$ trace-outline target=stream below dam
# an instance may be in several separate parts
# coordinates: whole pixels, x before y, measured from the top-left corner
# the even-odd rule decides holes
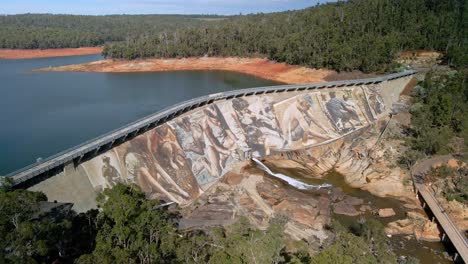
[[[363,205],[367,205],[373,208],[391,208],[395,211],[395,215],[390,217],[382,218],[374,214],[369,210],[357,216],[350,216],[332,213],[332,218],[337,220],[345,227],[351,229],[361,221],[372,218],[377,220],[385,226],[389,223],[400,219],[404,219],[408,210],[404,207],[402,202],[392,198],[382,198],[360,189],[349,186],[344,180],[344,176],[337,172],[333,171],[329,172],[324,178],[320,179],[307,177],[302,170],[289,168],[288,169],[276,167],[270,163],[266,165],[257,160],[256,162],[258,167],[269,175],[281,181],[291,188],[295,188],[314,196],[319,188],[296,188],[299,186],[326,186],[331,196],[336,189],[352,197],[358,198],[364,201]],[[454,263],[448,258],[445,246],[440,242],[417,241],[413,236],[409,237],[401,235],[396,235],[389,238],[393,250],[397,256],[411,256],[420,260],[420,263]],[[278,174],[283,175],[288,178],[282,179],[277,177]],[[293,179],[293,181],[285,179]]]

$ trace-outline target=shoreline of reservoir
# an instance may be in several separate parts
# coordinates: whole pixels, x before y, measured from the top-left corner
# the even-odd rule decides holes
[[[320,82],[347,79],[351,79],[373,77],[377,75],[373,74],[365,74],[361,72],[357,72],[338,73],[334,71],[325,69],[314,69],[302,66],[290,65],[283,63],[279,63],[263,58],[214,57],[191,57],[193,58],[170,59],[155,59],[133,60],[129,61],[125,60],[112,60],[108,59],[87,63],[38,69],[36,72],[86,72],[109,73],[153,72],[182,71],[213,70],[228,71],[242,73],[252,75],[261,78],[288,84],[294,84]]]
[[[49,49],[0,49],[0,59],[12,60],[19,59],[24,59],[47,58],[57,57],[74,56],[87,55],[102,54],[102,47],[81,47],[79,48],[71,48]]]

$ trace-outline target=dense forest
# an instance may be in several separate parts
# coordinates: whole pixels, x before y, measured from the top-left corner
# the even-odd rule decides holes
[[[394,59],[401,51],[415,50],[435,50],[443,52],[448,63],[457,66],[468,66],[468,44],[467,5],[465,0],[350,0],[318,5],[302,10],[273,13],[226,17],[209,16],[153,15],[75,16],[69,15],[36,15],[32,14],[8,16],[0,16],[0,48],[61,48],[102,45],[106,43],[103,55],[109,58],[120,59],[131,59],[157,57],[168,58],[198,56],[262,56],[276,61],[319,68],[326,68],[342,71],[359,70],[367,72],[376,71],[388,71],[395,68]]]
[[[223,18],[216,16],[210,16],[194,15],[190,16],[180,15],[119,15],[97,16],[61,15],[39,14],[25,14],[23,15],[14,15],[0,16],[0,48],[27,49],[66,48],[71,48],[89,46],[97,46],[102,45],[107,42],[118,41],[124,41],[141,37],[144,38],[157,34],[163,31],[173,31],[179,28],[189,26],[203,26]]]
[[[235,224],[225,227],[210,228],[209,232],[177,229],[178,217],[177,211],[158,207],[158,201],[146,199],[145,194],[135,185],[125,186],[120,184],[111,189],[107,189],[98,198],[100,210],[91,210],[85,213],[77,214],[70,210],[58,207],[50,211],[43,211],[44,203],[47,199],[43,193],[9,189],[5,183],[0,189],[0,236],[5,239],[0,240],[0,263],[185,263],[351,263],[396,263],[397,259],[387,242],[381,223],[374,219],[370,219],[348,229],[333,221],[329,228],[336,235],[330,247],[315,256],[310,255],[307,244],[302,241],[295,242],[294,247],[288,246],[283,231],[286,218],[282,215],[272,219],[269,227],[265,232],[252,227],[246,219],[242,218]],[[408,258],[404,263],[418,263],[414,258]]]
[[[103,54],[107,57],[118,59],[130,59],[155,57],[224,56],[265,56],[272,60],[317,68],[328,68],[341,71],[356,70],[369,71],[385,71],[392,67],[392,60],[402,51],[423,49],[442,51],[450,64],[461,66],[468,64],[468,42],[467,9],[466,0],[351,0],[342,2],[325,4],[303,10],[232,17],[214,25],[184,28],[173,31],[167,31],[148,37],[130,39],[124,42],[107,44]]]

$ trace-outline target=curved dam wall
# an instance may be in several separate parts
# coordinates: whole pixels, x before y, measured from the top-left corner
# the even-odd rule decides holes
[[[146,192],[149,198],[176,202],[183,205],[192,201],[215,183],[237,163],[244,160],[288,151],[313,148],[331,143],[345,136],[370,126],[378,120],[388,116],[395,102],[412,77],[413,72],[407,72],[402,74],[358,81],[315,84],[315,89],[308,89],[306,85],[298,86],[287,86],[295,89],[266,90],[259,95],[260,88],[253,92],[233,94],[220,97],[220,94],[208,96],[206,103],[176,115],[169,116],[153,128],[148,125],[142,133],[127,134],[122,142],[113,140],[109,149],[98,148],[93,155],[82,155],[57,167],[49,168],[49,176],[35,179],[31,176],[18,176],[28,171],[34,171],[34,167],[26,169],[12,176],[19,185],[23,184],[22,177],[28,177],[30,190],[45,192],[50,201],[70,202],[75,204],[75,210],[82,211],[95,207],[95,197],[105,188],[111,188],[117,183],[136,183]]]

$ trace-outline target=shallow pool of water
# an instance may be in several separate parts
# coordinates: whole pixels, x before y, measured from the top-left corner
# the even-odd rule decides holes
[[[344,181],[344,177],[339,173],[334,171],[330,172],[325,178],[322,179],[303,177],[309,173],[301,169],[286,169],[276,167],[268,162],[268,166],[274,173],[281,173],[289,176],[308,184],[314,184],[316,185],[326,183],[332,184],[334,188],[340,188],[345,194],[363,199],[365,204],[369,205],[373,208],[379,209],[386,208],[393,208],[396,214],[395,216],[384,218],[379,217],[373,214],[369,211],[356,217],[351,216],[332,214],[332,217],[340,222],[344,226],[348,228],[357,225],[362,218],[369,219],[373,218],[385,225],[396,220],[406,218],[406,210],[401,201],[391,198],[383,198],[373,195],[369,192],[356,188],[351,187]],[[434,242],[418,241],[414,238],[409,239],[404,236],[392,236],[389,240],[397,256],[411,256],[419,259],[421,263],[453,263],[444,256],[446,250],[445,246],[439,242]],[[304,191],[313,195],[317,192],[308,190]]]

